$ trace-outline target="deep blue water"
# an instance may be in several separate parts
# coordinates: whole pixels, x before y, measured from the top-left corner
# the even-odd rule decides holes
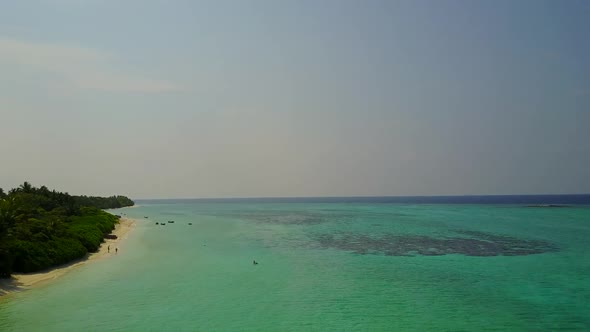
[[[567,194],[565,195],[476,195],[454,196],[380,196],[370,197],[366,196],[360,197],[302,197],[254,198],[212,198],[190,199],[150,199],[136,200],[137,204],[147,203],[151,204],[170,203],[197,203],[201,202],[206,203],[237,203],[241,202],[248,203],[369,203],[373,204],[377,203],[404,204],[521,204],[525,205],[548,204],[579,205],[590,205],[590,194]]]

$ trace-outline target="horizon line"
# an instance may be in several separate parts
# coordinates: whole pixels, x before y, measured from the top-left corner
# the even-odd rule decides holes
[[[334,198],[338,199],[351,198],[423,198],[428,197],[432,198],[437,197],[500,197],[515,196],[513,197],[522,196],[589,196],[590,192],[588,193],[546,194],[474,194],[452,195],[385,195],[381,196],[377,195],[340,196],[253,196],[231,197],[205,197],[161,198],[132,198],[136,200],[221,200],[225,199],[229,200],[244,199],[295,199],[312,198],[327,199]]]

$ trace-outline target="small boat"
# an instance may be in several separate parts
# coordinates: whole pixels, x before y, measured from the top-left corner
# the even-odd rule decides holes
[[[192,225],[192,223],[188,223],[188,225]]]
[[[157,223],[156,221],[156,225],[159,225],[158,221]]]
[[[169,220],[168,223],[174,223],[174,221],[173,220]]]
[[[143,217],[147,219],[149,217],[145,216]]]

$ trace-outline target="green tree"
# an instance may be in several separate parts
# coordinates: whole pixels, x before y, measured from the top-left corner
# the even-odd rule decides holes
[[[25,181],[20,187],[19,189],[23,192],[26,193],[32,193],[34,190],[34,188],[29,182]]]
[[[16,220],[16,212],[14,203],[14,199],[10,198],[5,198],[0,201],[0,238],[14,224]]]
[[[111,208],[134,205],[133,201],[124,196],[99,197],[75,196],[49,189],[45,186],[36,188],[27,181],[17,188],[9,190],[8,195],[0,189],[0,277],[9,277],[12,272],[33,272],[83,257],[86,253],[98,250],[106,234],[110,233],[118,221],[117,217],[101,210]]]
[[[12,199],[8,199],[5,194],[0,200],[0,277],[9,277],[12,272],[13,258],[10,253],[8,239],[9,241],[9,230],[15,225],[16,217]]]

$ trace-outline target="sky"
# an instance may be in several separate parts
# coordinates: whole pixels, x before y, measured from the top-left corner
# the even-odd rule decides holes
[[[4,0],[0,2],[0,187],[8,189],[27,181],[76,194],[101,195],[121,194],[136,198],[435,195],[590,193],[590,1],[576,1],[491,1],[354,1],[342,0],[300,1]]]

